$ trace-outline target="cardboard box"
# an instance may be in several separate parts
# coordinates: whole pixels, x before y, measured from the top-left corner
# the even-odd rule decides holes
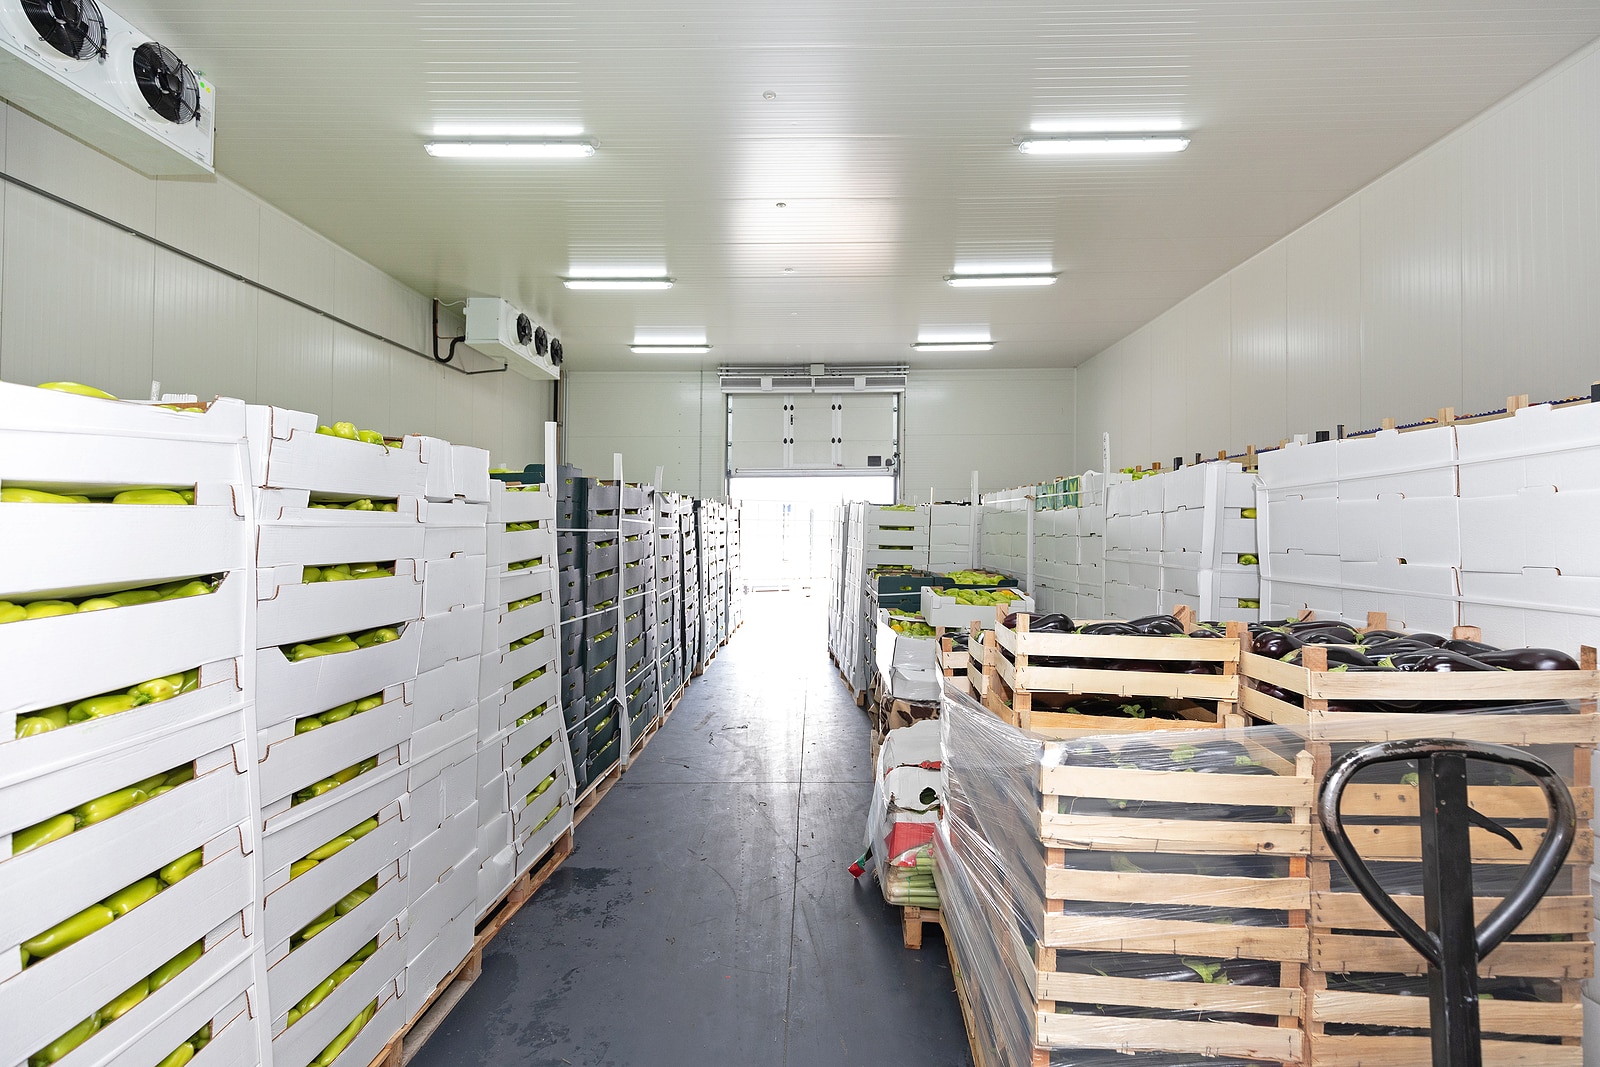
[[[1397,629],[1426,631],[1448,635],[1460,621],[1458,570],[1450,567],[1437,567],[1382,561],[1369,563],[1344,563],[1341,568],[1342,601],[1345,618],[1364,619],[1369,612],[1387,612],[1390,626]]]
[[[520,562],[531,559],[538,559],[547,565],[553,564],[557,553],[556,528],[548,522],[539,528],[528,530],[507,531],[503,526],[492,527],[489,539],[490,564],[502,565]]]
[[[16,940],[7,933],[7,958],[0,971],[6,1006],[6,1025],[0,1029],[0,1062],[19,1064],[82,1021],[85,1004],[104,1005],[190,944],[201,939],[216,945],[242,941],[244,920],[252,905],[251,867],[234,832],[231,848],[211,856],[191,875],[94,934],[22,970]],[[183,982],[174,997],[195,992],[192,979]],[[176,855],[150,865],[145,875]],[[62,910],[56,921],[82,908]],[[21,935],[29,939],[44,926]]]
[[[376,892],[313,938],[291,952],[287,940],[268,946],[267,991],[273,1030],[281,1035],[288,1010],[375,937],[380,940],[380,950],[386,942],[397,940],[407,925],[408,882],[400,873],[400,863],[392,861],[378,873],[379,885]],[[352,889],[373,875],[370,870],[366,876],[351,884]]]
[[[417,503],[418,515],[424,527],[424,543],[423,558],[431,560],[446,559],[455,556],[487,556],[489,532],[488,525],[488,506],[458,500],[443,502],[425,499]]]
[[[532,567],[514,571],[498,570],[491,566],[486,582],[485,601],[486,608],[492,609],[537,596],[551,597],[556,585],[556,577],[554,569],[548,566]]]
[[[525,828],[515,844],[514,870],[520,876],[543,859],[557,839],[573,829],[571,793],[570,785],[564,781],[552,786],[548,793],[558,793],[555,810],[536,815],[538,808],[531,808],[524,812],[523,824]]]
[[[1337,442],[1339,496],[1341,500],[1371,499],[1387,495],[1454,497],[1457,492],[1457,460],[1456,431],[1453,426],[1443,426],[1409,431],[1385,430],[1362,438],[1348,438]]]
[[[1465,498],[1507,496],[1527,489],[1552,488],[1561,494],[1600,491],[1600,450],[1595,447],[1600,438],[1600,405],[1588,404],[1555,409],[1545,404],[1521,409],[1513,417],[1457,427],[1460,496]]]
[[[476,716],[470,708],[428,728],[427,732],[414,737],[411,744],[412,756],[408,769],[408,780],[413,790],[422,788],[424,784],[442,777],[451,768],[475,758],[477,747],[477,727]]]
[[[1262,484],[1270,490],[1309,486],[1330,486],[1339,480],[1339,442],[1331,441],[1319,443],[1292,442],[1284,447],[1261,453],[1258,457],[1258,472]]]
[[[1462,498],[1460,505],[1461,569],[1472,572],[1518,574],[1525,570],[1554,571],[1566,577],[1600,577],[1600,553],[1595,552],[1593,531],[1600,528],[1600,491],[1577,490],[1557,491],[1552,485],[1521,489],[1513,495]]]
[[[468,904],[461,912],[450,918],[431,940],[423,941],[414,932],[408,937],[407,1000],[406,1016],[413,1017],[422,1010],[431,994],[470,953],[473,945],[477,868],[475,864],[471,870],[462,873],[460,879],[470,887]]]
[[[1261,612],[1264,617],[1277,619],[1294,617],[1303,610],[1310,610],[1318,619],[1342,619],[1351,617],[1344,610],[1343,593],[1339,585],[1273,578],[1262,582]]]
[[[1108,617],[1124,619],[1137,618],[1161,612],[1159,589],[1126,585],[1108,580],[1105,586],[1104,606]]]
[[[1339,500],[1331,496],[1325,497],[1288,496],[1280,500],[1275,500],[1258,509],[1257,532],[1260,554],[1293,551],[1305,554],[1338,557],[1340,553]]]
[[[257,653],[257,712],[259,725],[265,727],[300,716],[309,708],[328,708],[378,692],[396,683],[414,679],[418,672],[422,627],[408,622],[401,631],[401,639],[353,651],[291,662],[277,646],[260,649]]]
[[[380,446],[316,433],[318,422],[314,414],[282,408],[251,405],[247,408],[247,436],[256,485],[263,488],[301,489],[350,498],[388,499],[423,496],[426,485],[426,471],[419,438],[407,438],[398,446]]]
[[[558,638],[554,627],[546,627],[543,636],[517,649],[486,651],[480,658],[480,674],[479,695],[482,700],[499,689],[511,687],[516,681],[543,667],[549,674],[560,675]]]
[[[269,893],[289,881],[289,866],[324,844],[375,815],[386,821],[406,794],[408,779],[405,765],[383,766],[312,800],[268,816],[265,820],[260,859],[263,881]],[[323,870],[321,866],[293,881],[299,883]],[[334,866],[342,852],[326,862]],[[306,916],[306,922],[323,908],[318,908]],[[392,859],[404,849],[397,849]],[[407,801],[401,811],[410,807]]]
[[[489,455],[487,451],[468,446],[454,445],[440,439],[419,436],[422,457],[427,469],[425,477],[425,493],[432,500],[449,501],[458,497],[470,502],[482,504],[488,502],[490,490],[490,478],[488,474]]]
[[[100,611],[29,620],[0,627],[0,663],[29,665],[28,671],[8,670],[4,686],[0,686],[0,712],[30,711],[78,701],[94,695],[124,690],[140,682],[223,660],[234,660],[246,653],[247,604],[253,601],[253,575],[243,569],[230,572],[214,592],[206,595]]]
[[[1484,641],[1508,647],[1550,647],[1576,657],[1580,645],[1600,646],[1600,578],[1560,574],[1550,570],[1529,569],[1517,574],[1463,571],[1460,575],[1461,595],[1461,624],[1482,627]]]
[[[434,559],[423,562],[422,569],[424,583],[423,616],[428,617],[449,612],[462,607],[483,607],[485,603],[487,568],[484,555],[457,555],[444,559]]]
[[[294,1004],[272,997],[273,1020],[272,1061],[275,1067],[306,1067],[375,998],[380,1009],[334,1063],[341,1066],[357,1062],[370,1063],[405,1020],[398,1017],[403,1005],[394,1009],[385,1023],[385,1008],[392,1002],[398,1006],[403,992],[405,955],[400,937],[389,939],[325,999],[290,1027],[283,1029],[288,1008]],[[328,973],[344,962],[343,958],[333,964]]]
[[[312,508],[308,490],[263,490],[256,493],[257,528],[256,565],[261,568],[303,565],[325,566],[334,564],[423,558],[426,544],[425,528],[420,519],[421,503],[413,498],[400,499],[395,512]]]
[[[411,902],[408,912],[411,929],[431,938],[455,912],[459,911],[475,897],[476,852],[478,825],[476,806],[456,815],[412,847],[407,878]],[[438,924],[429,929],[429,924],[419,910],[418,904],[443,883],[452,880],[452,873],[470,868],[472,876],[465,880],[469,886],[464,900],[447,914],[437,916]]]
[[[435,670],[454,662],[466,661],[477,665],[482,645],[483,613],[482,607],[462,607],[446,613],[434,615],[421,620],[421,642],[418,665],[419,674]]]
[[[421,618],[424,586],[415,559],[395,560],[393,577],[302,584],[303,568],[296,565],[258,571],[257,637],[258,647],[291,645],[341,633],[353,633]]]
[[[501,850],[483,859],[479,870],[477,900],[477,915],[479,919],[500,901],[513,882],[516,853],[512,845],[508,844]]]
[[[1339,553],[1346,562],[1404,562],[1408,564],[1439,567],[1459,567],[1461,556],[1461,527],[1458,500],[1454,497],[1415,497],[1387,494],[1382,496],[1360,499],[1339,499],[1337,506]]]
[[[489,521],[495,523],[534,522],[556,522],[556,499],[548,484],[508,490],[505,483],[495,480],[489,486]]]
[[[1131,480],[1109,486],[1106,498],[1108,521],[1110,516],[1128,516],[1149,513],[1158,513],[1164,510],[1165,489],[1157,477],[1146,477],[1138,480]]]
[[[414,714],[405,683],[383,690],[384,703],[375,709],[350,715],[342,720],[302,734],[294,734],[294,723],[289,720],[261,732],[260,794],[263,811],[276,810],[273,803],[369,757],[387,754],[412,738]]]
[[[429,724],[444,719],[454,713],[473,706],[477,702],[479,666],[477,658],[450,661],[419,674],[413,686],[414,730],[419,732]]]
[[[1282,581],[1332,587],[1338,587],[1342,581],[1341,574],[1342,563],[1338,556],[1320,555],[1297,551],[1280,553],[1274,552],[1262,557],[1261,569],[1263,578],[1277,582]]]
[[[954,628],[966,633],[969,623],[978,622],[983,629],[993,629],[996,623],[995,605],[962,605],[951,595],[940,595],[945,592],[953,594],[955,590],[939,590],[925,586],[920,591],[920,612],[929,626]],[[1008,611],[1023,612],[1032,612],[1037,609],[1034,599],[1018,590],[1011,590],[1019,595],[1007,605]]]
[[[529,635],[542,630],[552,631],[559,623],[559,609],[552,598],[510,611],[502,606],[485,612],[482,645],[484,652],[496,652]]]

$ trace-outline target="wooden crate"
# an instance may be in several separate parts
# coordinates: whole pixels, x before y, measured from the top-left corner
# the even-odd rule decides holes
[[[986,708],[1008,723],[1045,736],[1084,730],[1115,732],[1208,729],[1245,723],[1236,711],[1240,693],[1239,664],[1245,632],[1242,624],[1230,623],[1228,638],[1120,636],[1029,633],[1029,615],[1017,614],[1012,628],[1003,623],[1008,612],[999,607],[994,631],[973,630],[969,639],[969,681]],[[1035,708],[1035,700],[1041,693],[1161,698],[1181,717],[1142,719]],[[1093,668],[1040,666],[1029,662],[1038,656],[1108,661],[1218,662],[1223,673],[1214,675]],[[1185,619],[1192,629],[1191,613]]]
[[[1162,747],[1170,751],[1226,741],[1275,774],[1237,774],[1072,765],[1061,759],[1062,743],[1047,743],[1040,771],[1040,839],[1045,848],[1045,913],[1037,918],[1038,944],[1029,947],[1012,934],[1001,942],[1038,1002],[1034,1041],[1043,1047],[1189,1053],[1295,1063],[1303,1061],[1303,966],[1310,960],[1307,920],[1311,891],[1308,869],[1314,789],[1309,756],[1287,732],[1277,749],[1219,734],[1202,738],[1126,736],[1118,753],[1113,739],[1099,738],[1116,755],[1136,746],[1147,755]],[[1077,954],[1110,952],[1187,960],[1259,961],[1277,976],[1274,985],[1233,985],[1062,971],[1059,966]],[[1089,869],[1074,857],[1107,852],[1138,856],[1283,858],[1283,875],[1167,873],[1121,869]],[[1283,913],[1275,925],[1220,924],[1207,908],[1244,909]],[[1080,814],[1060,809],[1105,803],[1154,805],[1153,814]],[[1073,1009],[1085,1004],[1171,1013],[1173,1017],[1126,1018]],[[1248,821],[1247,810],[1287,809],[1287,821]],[[1271,1023],[1181,1017],[1185,1015],[1255,1015]],[[1105,915],[1075,914],[1085,904],[1110,905]],[[1141,918],[1139,908],[1172,909],[1172,914]],[[1218,820],[1219,808],[1242,809],[1236,817]]]

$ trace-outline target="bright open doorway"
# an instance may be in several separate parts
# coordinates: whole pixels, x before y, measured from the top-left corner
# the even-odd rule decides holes
[[[809,590],[823,587],[829,578],[829,550],[834,509],[849,500],[891,504],[895,501],[895,478],[891,472],[882,475],[788,476],[733,476],[729,482],[729,499],[742,508],[741,541],[741,568],[746,586],[752,590],[775,589]]]

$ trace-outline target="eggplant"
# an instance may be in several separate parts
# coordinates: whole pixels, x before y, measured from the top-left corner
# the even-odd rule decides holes
[[[1296,706],[1303,706],[1303,696],[1290,690],[1256,680],[1252,685],[1256,690],[1274,698]]]
[[[1555,670],[1579,670],[1579,664],[1570,656],[1560,651],[1547,648],[1522,648],[1478,653],[1472,656],[1477,661],[1492,667],[1505,668],[1516,671]]]
[[[1303,632],[1297,635],[1304,644],[1330,645],[1356,645],[1358,641],[1358,636],[1353,628],[1346,626],[1336,626]]]
[[[1129,621],[1128,625],[1143,634],[1154,636],[1184,636],[1186,632],[1183,626],[1176,617],[1169,614],[1163,614],[1144,617]]]
[[[1375,629],[1366,631],[1360,635],[1363,644],[1368,644],[1401,638],[1408,636],[1405,632],[1386,629]]]
[[[1367,668],[1375,667],[1378,665],[1356,646],[1336,645],[1317,646],[1325,651],[1330,668],[1341,666]],[[1293,651],[1282,658],[1286,662],[1298,665],[1303,663],[1303,648]]]
[[[1448,639],[1440,635],[1427,632],[1415,632],[1405,635],[1410,639],[1427,645],[1431,647],[1440,647],[1444,645]]]
[[[1452,639],[1444,643],[1441,648],[1476,658],[1483,653],[1494,653],[1502,651],[1499,647],[1476,641],[1460,639]]]
[[[1289,623],[1287,629],[1291,632],[1298,635],[1318,630],[1333,628],[1351,629],[1347,624],[1338,620],[1297,620]]]
[[[1302,646],[1300,639],[1291,634],[1280,631],[1269,631],[1256,635],[1252,644],[1252,651],[1256,654],[1275,659],[1281,659]]]
[[[1066,614],[1054,613],[1030,618],[1029,632],[1068,633],[1074,629],[1074,622]]]
[[[1501,669],[1464,655],[1439,648],[1428,651],[1401,652],[1387,658],[1401,671],[1418,672],[1454,672],[1495,671]]]
[[[1128,623],[1113,620],[1084,625],[1079,627],[1077,632],[1086,635],[1113,636],[1140,636],[1143,632]]]
[[[1363,646],[1363,650],[1371,659],[1376,660],[1401,652],[1420,651],[1430,650],[1436,646],[1406,636],[1370,644]]]

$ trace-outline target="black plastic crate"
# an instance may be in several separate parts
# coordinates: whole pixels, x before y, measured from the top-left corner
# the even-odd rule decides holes
[[[620,574],[615,570],[608,572],[590,573],[585,576],[584,591],[584,600],[595,608],[607,601],[615,600],[619,594],[621,586]]]
[[[620,565],[620,546],[616,538],[592,543],[587,546],[583,564],[585,573],[594,574],[617,569]]]
[[[584,656],[589,664],[597,664],[610,660],[615,656],[619,643],[617,634],[614,625],[592,638],[586,638]]]

